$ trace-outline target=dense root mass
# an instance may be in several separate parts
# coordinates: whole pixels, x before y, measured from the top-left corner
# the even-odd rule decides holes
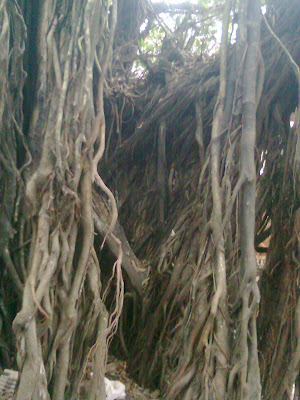
[[[258,0],[240,1],[236,10],[232,1],[217,2],[210,7],[183,4],[165,9],[163,4],[151,5],[142,0],[96,1],[75,0],[66,2],[40,1],[36,7],[26,1],[4,1],[0,2],[0,165],[0,211],[1,301],[0,361],[6,368],[17,364],[21,374],[17,399],[78,398],[87,365],[92,365],[93,375],[88,399],[105,399],[104,378],[108,344],[112,342],[111,349],[126,358],[131,372],[141,384],[159,388],[166,399],[278,399],[298,398],[300,349],[299,248],[300,221],[299,186],[300,138],[299,124],[300,74],[300,5],[296,2],[268,1],[264,16]],[[219,51],[209,56],[209,25],[215,17],[222,21],[222,38]],[[176,14],[178,18],[173,32],[164,24],[160,12]],[[257,271],[257,252],[267,252],[265,269]],[[162,43],[161,48],[145,42],[154,32]],[[196,51],[200,36],[202,41],[201,54]],[[231,37],[236,25],[236,41]]]
[[[93,184],[106,193],[112,200],[112,218],[106,235],[118,242],[111,232],[117,218],[117,211],[112,194],[106,186],[97,171],[97,165],[104,152],[105,126],[103,99],[103,89],[106,72],[110,65],[117,13],[117,3],[111,13],[112,18],[108,27],[106,5],[96,1],[63,3],[47,1],[38,3],[37,8],[32,4],[26,2],[20,7],[13,2],[1,2],[3,35],[7,32],[3,65],[7,65],[3,91],[3,102],[6,107],[11,127],[2,143],[9,146],[6,153],[3,146],[3,157],[14,174],[11,190],[9,181],[11,177],[7,172],[4,176],[4,207],[11,207],[3,211],[2,215],[10,217],[6,224],[15,222],[15,232],[4,232],[8,240],[1,249],[17,293],[22,301],[22,306],[12,323],[17,347],[17,360],[21,375],[17,399],[29,399],[52,398],[57,400],[78,394],[88,359],[93,362],[94,373],[89,398],[105,398],[104,373],[108,338],[116,328],[123,301],[123,283],[121,273],[122,250],[118,249],[115,273],[117,278],[115,310],[109,315],[103,302],[99,262],[94,246],[93,197],[92,192]],[[26,43],[37,61],[36,77],[32,74],[33,60],[28,59],[26,66],[32,75],[32,81],[26,82],[25,101],[32,103],[27,119],[28,125],[22,130],[22,90],[25,75],[21,57],[24,50],[25,24],[28,28],[31,41]],[[97,81],[97,99],[93,98],[93,69],[95,60],[103,66]],[[17,248],[13,258],[8,248],[9,234]],[[17,153],[27,150],[26,159],[20,155],[21,167],[18,171]],[[20,147],[15,136],[11,136],[14,131],[19,134]],[[16,195],[16,185],[17,181],[20,199]],[[10,55],[16,53],[19,58],[15,59]],[[14,89],[13,82],[19,77],[23,78],[16,81]],[[31,30],[36,29],[35,38]],[[25,183],[25,197],[22,177]]]

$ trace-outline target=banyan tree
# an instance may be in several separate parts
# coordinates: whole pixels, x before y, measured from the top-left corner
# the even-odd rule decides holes
[[[20,377],[15,394],[17,400],[105,399],[104,377],[108,351],[126,360],[129,372],[140,385],[159,389],[163,399],[291,400],[299,398],[300,328],[299,272],[300,260],[300,116],[300,4],[298,0],[227,0],[163,3],[144,0],[0,0],[0,366],[19,370]],[[93,372],[90,390],[83,395],[82,386],[88,364]],[[259,254],[265,259],[264,267],[258,268]]]

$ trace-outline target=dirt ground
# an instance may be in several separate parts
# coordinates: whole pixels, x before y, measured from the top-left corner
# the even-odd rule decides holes
[[[150,391],[149,389],[138,386],[132,378],[128,374],[126,371],[127,367],[126,362],[119,360],[113,356],[109,356],[105,375],[109,380],[114,381],[120,381],[125,385],[126,389],[126,400],[156,400],[160,399],[160,393],[158,390],[154,391]],[[84,392],[88,393],[89,379],[91,376],[93,370],[89,369],[86,375],[86,381],[82,384],[85,388]],[[80,400],[82,400],[86,397],[82,394]]]

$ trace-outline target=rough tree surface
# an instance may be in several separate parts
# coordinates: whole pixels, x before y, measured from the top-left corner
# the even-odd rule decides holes
[[[298,0],[268,0],[263,7],[259,0],[224,1],[172,4],[150,3],[146,0],[38,0],[0,0],[0,366],[19,369],[20,375],[16,400],[105,399],[104,377],[108,350],[126,360],[130,372],[140,384],[159,389],[165,400],[260,400],[297,400],[300,395],[300,307],[299,292],[300,234],[300,190],[299,173],[300,151],[300,4]],[[216,21],[222,21],[221,43],[215,46],[213,28]],[[94,370],[88,391],[83,389],[88,367]],[[257,253],[267,254],[264,269],[257,268]]]

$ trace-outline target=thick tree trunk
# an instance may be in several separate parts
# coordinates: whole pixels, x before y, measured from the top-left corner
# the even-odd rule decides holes
[[[240,375],[241,385],[240,399],[259,400],[261,396],[260,374],[258,360],[256,319],[257,315],[257,310],[260,298],[257,282],[257,263],[254,245],[255,229],[255,207],[256,185],[255,153],[256,135],[256,111],[259,100],[258,93],[260,89],[257,84],[257,72],[259,63],[260,41],[260,5],[258,1],[254,0],[248,2],[248,18],[247,51],[244,62],[243,81],[243,119],[241,143],[240,167],[241,191],[241,221],[240,225],[241,235],[241,265],[240,270],[241,282],[240,293],[242,300],[242,308],[240,316],[240,343],[239,354],[241,365]]]
[[[10,224],[13,218],[13,206],[16,196],[16,183],[18,177],[21,192],[22,172],[26,170],[25,181],[26,203],[16,204],[14,223],[22,229],[15,237],[24,248],[24,225],[31,234],[29,254],[23,254],[22,262],[15,271],[8,247],[10,231],[5,232],[7,239],[1,248],[15,286],[15,292],[22,296],[22,306],[14,321],[13,326],[18,345],[18,364],[21,374],[17,399],[29,399],[52,398],[58,400],[76,397],[80,389],[79,385],[84,376],[87,360],[92,361],[97,383],[92,385],[89,399],[106,398],[103,377],[107,349],[106,344],[107,336],[117,323],[122,303],[123,292],[119,288],[117,314],[113,321],[109,321],[100,293],[100,269],[93,243],[94,235],[92,187],[94,182],[110,196],[112,201],[112,215],[117,214],[113,196],[98,175],[97,165],[104,152],[105,123],[103,104],[103,85],[111,60],[117,12],[117,1],[113,2],[109,26],[107,5],[98,1],[77,1],[62,3],[49,0],[37,2],[35,10],[25,0],[20,9],[15,2],[1,1],[1,28],[3,52],[1,50],[2,98],[1,111],[5,110],[11,117],[9,121],[14,136],[9,131],[2,141],[13,152],[7,166],[6,178],[10,179],[10,189],[4,191],[9,208],[7,222],[0,225],[2,229]],[[22,65],[24,26],[23,13],[27,18],[30,43],[26,43],[35,61],[27,57],[28,77],[26,98],[33,106],[24,107],[27,121],[27,136],[33,158],[33,163],[22,132],[22,87],[24,80]],[[93,95],[93,71],[95,56],[101,69],[95,111]],[[29,159],[21,158],[22,167],[18,172],[17,145],[23,141]],[[122,259],[119,253],[117,287],[121,288],[120,264]],[[86,326],[82,329],[81,320],[84,316]],[[111,235],[115,218],[107,235]],[[10,97],[14,90],[17,98]],[[8,78],[12,89],[10,94]],[[1,124],[5,120],[2,113]]]

